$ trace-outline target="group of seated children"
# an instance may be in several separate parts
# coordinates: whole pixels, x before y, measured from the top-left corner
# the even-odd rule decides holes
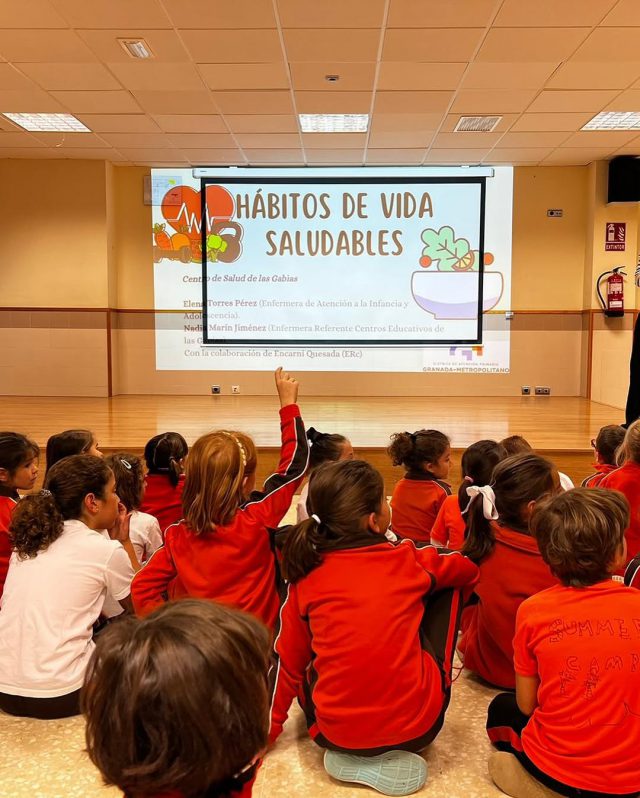
[[[119,786],[128,798],[247,798],[268,747],[275,745],[295,698],[301,706],[311,738],[324,749],[325,770],[336,780],[364,784],[390,796],[417,792],[428,778],[422,752],[441,731],[451,696],[455,651],[469,671],[501,690],[488,707],[487,732],[496,750],[488,764],[492,779],[508,795],[627,796],[640,794],[636,749],[640,740],[640,619],[640,559],[640,426],[603,428],[594,442],[597,472],[577,489],[520,437],[476,442],[462,454],[462,485],[454,496],[448,482],[451,460],[450,440],[441,432],[425,429],[393,435],[388,452],[393,463],[407,469],[388,504],[382,474],[355,455],[347,437],[305,430],[297,403],[298,382],[280,369],[276,373],[282,441],[278,468],[257,491],[254,440],[240,431],[220,430],[203,435],[190,448],[178,433],[157,434],[145,447],[144,460],[124,452],[103,459],[92,434],[79,429],[53,436],[48,443],[44,490],[27,496],[37,481],[39,448],[22,434],[0,432],[0,711],[44,720],[85,713],[87,751],[107,783]],[[280,526],[306,476],[294,526]]]

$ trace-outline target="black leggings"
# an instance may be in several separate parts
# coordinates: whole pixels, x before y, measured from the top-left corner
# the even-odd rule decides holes
[[[49,698],[42,698],[26,697],[0,693],[0,710],[10,715],[47,720],[60,719],[80,715],[79,695],[81,690],[77,690],[72,693],[57,697]]]
[[[554,779],[543,772],[529,759],[522,749],[521,734],[530,719],[518,709],[515,695],[511,693],[501,693],[496,696],[489,705],[486,728],[489,737],[493,745],[499,750],[513,754],[532,777],[546,787],[568,798],[612,798],[612,793],[604,793],[581,789],[567,785]],[[638,798],[640,793],[635,792],[626,794],[616,794],[616,798]]]

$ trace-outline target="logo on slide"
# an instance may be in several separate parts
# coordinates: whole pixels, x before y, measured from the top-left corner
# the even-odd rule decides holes
[[[458,355],[462,356],[469,362],[473,361],[474,355],[477,357],[482,357],[484,353],[483,351],[484,346],[460,347],[453,346],[449,348],[449,356],[454,358]]]
[[[473,250],[467,238],[456,238],[453,227],[444,226],[437,230],[429,228],[422,232],[421,239],[424,245],[419,263],[423,269],[436,268],[431,271],[414,271],[412,277],[412,295],[418,306],[438,319],[455,320],[475,319],[477,315],[479,282],[479,251]],[[485,272],[483,282],[483,312],[487,312],[497,305],[503,293],[503,278],[501,272]],[[486,252],[484,256],[484,266],[490,266],[494,260],[493,254]]]
[[[177,185],[166,192],[161,203],[161,210],[165,223],[159,222],[153,225],[153,252],[154,262],[159,262],[164,259],[179,260],[184,263],[196,262],[200,263],[202,259],[202,244],[201,192],[187,186]],[[233,220],[235,213],[234,198],[224,187],[212,184],[206,187],[206,253],[208,262],[232,263],[239,259],[242,251],[243,226]],[[167,225],[174,231],[170,236]]]

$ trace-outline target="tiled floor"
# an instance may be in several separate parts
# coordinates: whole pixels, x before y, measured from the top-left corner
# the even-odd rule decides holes
[[[12,798],[113,798],[122,795],[118,789],[101,787],[99,775],[84,753],[84,725],[81,718],[58,721],[38,721],[14,718],[0,713],[0,795]],[[487,705],[494,692],[463,672],[454,686],[452,701],[442,733],[425,753],[428,769],[428,782],[419,794],[436,798],[481,798],[502,795],[489,780],[486,763],[491,750],[484,729]],[[275,749],[267,755],[254,789],[254,798],[290,798],[295,795],[310,798],[347,798],[377,794],[364,788],[340,784],[327,777],[322,766],[322,751],[308,738],[302,713],[295,708]]]

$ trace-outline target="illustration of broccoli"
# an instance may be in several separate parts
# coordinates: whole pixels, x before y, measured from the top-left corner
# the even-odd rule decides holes
[[[207,252],[207,256],[210,261],[217,262],[219,254],[223,253],[226,251],[228,244],[222,237],[216,234],[211,234],[206,238]]]

